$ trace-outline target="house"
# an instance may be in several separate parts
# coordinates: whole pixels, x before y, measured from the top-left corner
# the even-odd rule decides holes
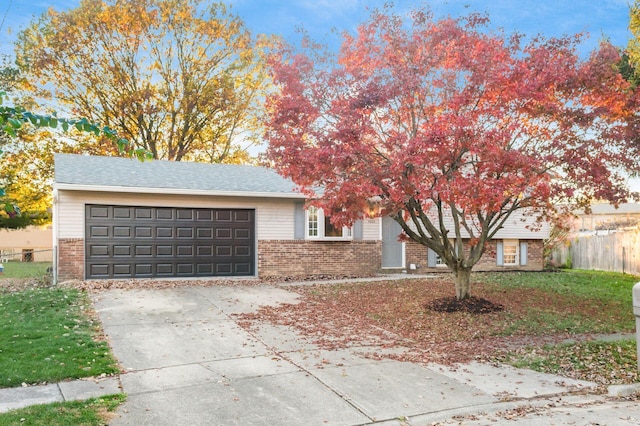
[[[293,183],[267,168],[252,166],[156,161],[141,162],[135,159],[55,154],[54,210],[54,243],[57,253],[55,270],[58,280],[124,278],[237,276],[308,276],[322,274],[345,274],[360,275],[402,270],[422,272],[443,270],[437,258],[424,247],[416,243],[398,241],[399,225],[389,218],[374,218],[358,221],[350,228],[336,229],[320,209],[304,209],[305,197],[297,191]],[[475,270],[542,269],[542,245],[549,232],[546,227],[534,232],[525,228],[530,219],[516,216],[502,229]]]
[[[0,229],[0,262],[16,261],[29,262],[35,261],[40,262],[51,262],[53,258],[53,248],[52,227],[49,225],[32,226],[22,229]]]
[[[626,203],[620,204],[617,208],[609,203],[599,203],[591,205],[591,211],[588,213],[581,209],[575,211],[573,221],[571,225],[571,231],[578,232],[608,231],[638,226],[640,223],[640,203]]]

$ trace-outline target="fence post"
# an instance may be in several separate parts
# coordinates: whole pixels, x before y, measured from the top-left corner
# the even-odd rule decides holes
[[[635,284],[632,291],[633,293],[633,311],[636,318],[636,345],[637,349],[638,369],[640,372],[640,282]]]

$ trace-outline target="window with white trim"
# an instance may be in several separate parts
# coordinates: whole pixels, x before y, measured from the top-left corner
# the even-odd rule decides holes
[[[503,240],[503,266],[512,266],[519,265],[519,240]]]
[[[313,206],[310,206],[306,212],[306,236],[308,239],[339,240],[352,239],[352,228],[348,227],[337,227],[331,223],[329,215],[325,215],[323,210]]]

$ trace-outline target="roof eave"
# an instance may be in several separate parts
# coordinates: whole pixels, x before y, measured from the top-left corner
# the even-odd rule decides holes
[[[230,191],[208,190],[165,188],[137,187],[90,185],[59,183],[54,183],[53,188],[58,190],[75,191],[103,192],[120,193],[136,193],[153,194],[176,195],[213,196],[239,197],[272,198],[306,199],[304,194],[293,192],[270,192],[248,191]]]

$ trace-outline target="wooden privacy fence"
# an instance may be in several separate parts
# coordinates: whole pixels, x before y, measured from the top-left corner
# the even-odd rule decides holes
[[[613,271],[636,275],[640,275],[640,228],[629,230],[599,235],[588,235],[576,237],[569,240],[565,246],[560,246],[553,251],[551,257],[552,262],[557,265],[565,265],[572,268],[579,269]]]

